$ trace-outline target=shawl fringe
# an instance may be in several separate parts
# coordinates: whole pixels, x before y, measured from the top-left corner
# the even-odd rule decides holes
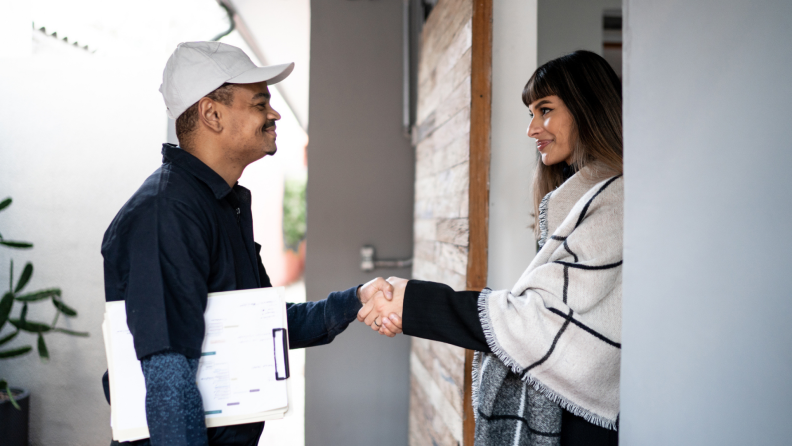
[[[488,345],[497,358],[510,369],[513,373],[517,375],[545,397],[575,415],[583,418],[588,422],[610,430],[617,430],[618,420],[611,420],[596,414],[573,403],[546,386],[529,374],[522,376],[523,368],[503,350],[495,337],[488,310],[487,299],[493,291],[486,287],[481,293],[477,303],[484,335]],[[475,382],[481,367],[477,360],[473,362],[473,376],[472,401],[476,418],[479,399],[479,389]]]
[[[583,418],[588,422],[607,429],[614,430],[618,430],[618,418],[613,420],[600,416],[573,403],[562,396],[557,394],[551,389],[547,387],[529,374],[521,378],[545,397],[575,415]]]
[[[548,229],[547,216],[549,200],[553,192],[553,190],[543,197],[540,203],[539,208],[539,213],[538,220],[539,224],[540,234],[538,241],[539,248],[542,248],[547,239],[548,233]]]
[[[480,380],[481,355],[476,351],[472,364],[471,395],[474,418],[474,421],[478,421],[479,393],[480,384],[478,384]]]

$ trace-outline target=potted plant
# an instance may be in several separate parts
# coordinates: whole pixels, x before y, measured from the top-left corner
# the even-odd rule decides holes
[[[63,302],[61,289],[53,288],[24,292],[34,272],[33,264],[28,261],[15,282],[13,260],[10,260],[9,288],[0,299],[0,360],[15,358],[29,353],[33,348],[32,344],[9,348],[3,347],[23,332],[36,337],[37,351],[42,362],[49,361],[49,354],[45,339],[45,334],[62,333],[75,336],[88,337],[88,333],[69,330],[57,326],[60,316],[71,317],[77,316],[77,312]],[[3,445],[12,446],[28,446],[29,393],[27,390],[13,387],[0,375],[0,432],[3,432]],[[51,323],[32,321],[27,319],[28,305],[45,301],[51,302],[55,311],[54,317]],[[0,246],[16,249],[29,249],[33,247],[33,243],[7,240],[0,235]],[[7,198],[0,203],[0,212],[12,203],[12,198]]]

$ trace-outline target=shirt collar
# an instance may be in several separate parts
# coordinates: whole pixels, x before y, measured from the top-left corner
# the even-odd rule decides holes
[[[227,196],[232,189],[221,176],[196,157],[177,146],[169,143],[165,143],[162,148],[163,162],[168,161],[182,168],[204,183],[210,188],[217,199],[222,199]]]

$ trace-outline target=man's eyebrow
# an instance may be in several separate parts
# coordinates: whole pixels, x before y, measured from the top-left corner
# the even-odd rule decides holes
[[[271,94],[268,92],[261,92],[256,94],[255,94],[252,99],[252,100],[263,99],[261,98],[269,100],[271,98]]]

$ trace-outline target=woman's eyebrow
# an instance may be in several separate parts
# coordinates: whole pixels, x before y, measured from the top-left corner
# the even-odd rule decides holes
[[[535,109],[540,107],[543,105],[548,104],[551,102],[548,100],[541,100],[535,105],[533,105],[534,110]]]

